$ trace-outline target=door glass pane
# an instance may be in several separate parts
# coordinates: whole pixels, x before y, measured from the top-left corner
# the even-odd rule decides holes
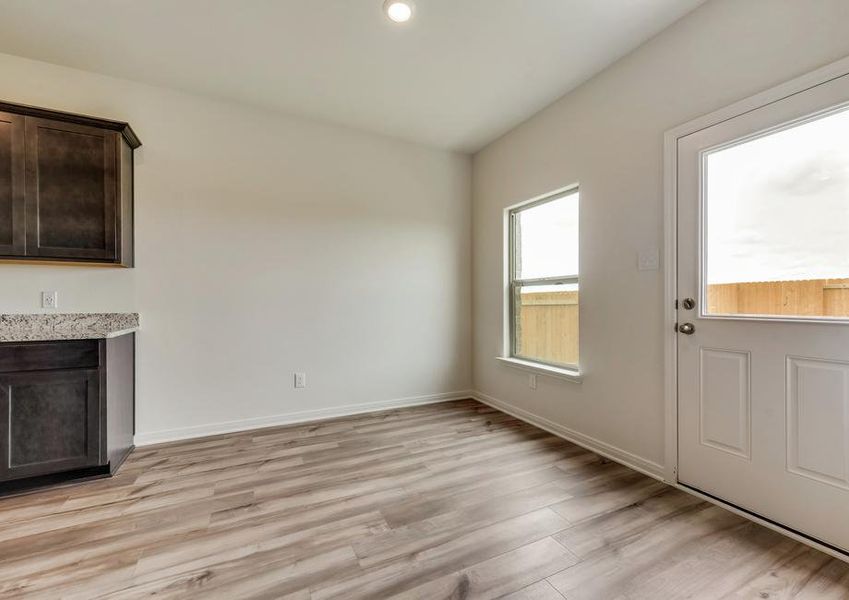
[[[517,310],[514,311],[514,338],[515,342],[514,355],[521,358],[549,364],[573,366],[578,364],[578,284],[564,284],[560,285],[528,286],[516,286],[514,301]]]
[[[515,214],[515,279],[534,279],[559,276],[574,276],[578,274],[578,217],[579,195],[577,191],[563,197],[521,210]]]
[[[707,314],[825,317],[849,317],[849,110],[843,110],[805,123],[729,147],[706,153],[704,157],[705,210],[706,308]]]

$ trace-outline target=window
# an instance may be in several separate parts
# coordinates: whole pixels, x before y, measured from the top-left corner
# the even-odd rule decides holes
[[[578,313],[579,309],[578,234],[579,193],[576,187],[524,204],[509,211],[509,357],[550,366],[578,370]]]
[[[703,156],[705,221],[707,226],[704,247],[706,262],[706,313],[710,315],[796,316],[810,318],[849,318],[849,110],[841,110],[808,121],[706,152]]]

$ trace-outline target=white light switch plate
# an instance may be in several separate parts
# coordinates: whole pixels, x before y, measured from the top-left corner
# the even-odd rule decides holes
[[[638,269],[642,271],[654,271],[659,269],[659,251],[656,249],[647,250],[638,252]]]
[[[294,373],[294,388],[305,388],[306,386],[305,377],[305,373]]]
[[[58,292],[54,291],[43,291],[41,294],[41,307],[44,309],[54,309],[58,308]]]

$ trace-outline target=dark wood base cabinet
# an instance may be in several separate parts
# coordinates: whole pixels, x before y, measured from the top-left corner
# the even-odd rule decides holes
[[[133,447],[134,421],[134,373],[135,333],[107,339],[0,343],[0,494],[80,478],[114,474]]]

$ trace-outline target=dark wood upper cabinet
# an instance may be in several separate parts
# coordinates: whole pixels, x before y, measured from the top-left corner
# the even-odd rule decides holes
[[[118,168],[116,158],[118,135],[110,131],[38,118],[26,118],[26,138],[27,256],[88,259],[110,262],[116,261],[116,221]]]
[[[0,258],[101,263],[133,267],[133,150],[141,144],[128,124],[0,102],[0,148]]]
[[[25,251],[25,208],[24,185],[24,116],[7,113],[0,113],[0,255],[22,255]]]

